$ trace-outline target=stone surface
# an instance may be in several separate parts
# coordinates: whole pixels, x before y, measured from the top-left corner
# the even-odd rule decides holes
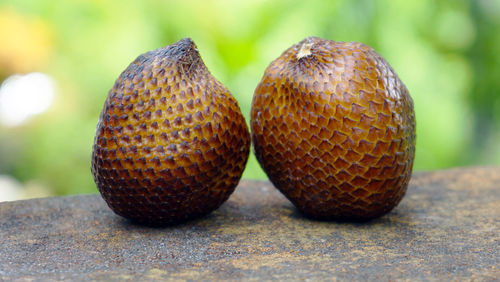
[[[99,195],[64,197],[0,203],[0,280],[62,279],[67,280],[144,280],[165,279],[261,279],[300,280],[307,279],[390,280],[399,279],[436,280],[465,279],[500,280],[500,168],[482,168],[465,168],[434,172],[415,173],[406,196],[398,207],[386,216],[366,223],[321,222],[305,218],[275,189],[268,182],[242,181],[228,202],[209,216],[180,225],[163,228],[152,228],[136,225],[114,214],[106,205]]]

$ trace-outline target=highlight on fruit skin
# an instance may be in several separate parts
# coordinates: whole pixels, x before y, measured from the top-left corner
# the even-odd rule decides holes
[[[363,44],[354,42],[337,42],[316,37],[309,37],[288,49],[267,68],[254,94],[251,112],[251,133],[256,157],[273,184],[303,213],[313,218],[343,220],[367,220],[381,216],[392,210],[401,200],[406,192],[411,175],[415,151],[415,117],[412,100],[407,89],[387,62],[371,48]]]
[[[150,225],[161,225],[177,223],[207,214],[216,209],[231,196],[241,177],[250,151],[250,134],[237,102],[227,89],[212,76],[204,64],[193,41],[187,38],[165,47],[142,54],[127,67],[110,90],[99,119],[93,146],[91,170],[100,193],[111,209],[117,214],[138,222]]]

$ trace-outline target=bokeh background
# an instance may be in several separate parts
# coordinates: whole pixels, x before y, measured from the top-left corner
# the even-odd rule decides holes
[[[417,117],[417,147],[414,170],[430,170],[469,165],[500,165],[500,0],[400,1],[346,0],[326,1],[317,0],[301,1],[276,0],[234,1],[227,0],[183,1],[146,0],[140,1],[116,0],[20,0],[10,1],[0,0],[0,138],[0,201],[33,197],[97,192],[90,171],[90,155],[97,119],[108,91],[122,70],[141,53],[167,45],[185,37],[191,37],[196,43],[206,64],[216,78],[226,85],[237,99],[247,121],[253,92],[268,64],[290,46],[308,36],[313,35],[338,41],[358,41],[370,45],[387,59],[405,83],[414,99]],[[243,178],[266,179],[252,155]]]

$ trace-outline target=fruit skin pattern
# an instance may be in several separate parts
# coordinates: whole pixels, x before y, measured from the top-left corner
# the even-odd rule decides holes
[[[121,216],[149,225],[160,225],[176,223],[206,214],[218,208],[231,195],[239,181],[249,155],[250,134],[237,102],[225,87],[210,74],[203,62],[193,41],[187,38],[166,47],[145,53],[132,62],[116,81],[108,96],[98,122],[93,149],[91,170],[100,193],[111,209]]]
[[[309,37],[288,49],[266,69],[263,77],[254,94],[251,112],[252,141],[257,159],[273,184],[303,213],[313,218],[344,220],[366,220],[380,216],[392,210],[404,196],[411,176],[415,150],[415,117],[412,100],[407,89],[386,61],[371,48],[360,43],[336,42],[315,37]]]

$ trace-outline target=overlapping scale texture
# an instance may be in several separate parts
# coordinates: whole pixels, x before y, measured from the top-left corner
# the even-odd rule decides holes
[[[406,191],[411,174],[415,149],[415,118],[412,100],[407,89],[386,61],[371,48],[360,43],[335,42],[314,37],[309,37],[288,49],[268,67],[254,94],[251,113],[251,127],[255,153],[258,160],[272,182],[303,213],[316,218],[346,220],[364,220],[380,216],[390,211],[400,202]]]
[[[120,76],[109,93],[98,123],[92,157],[92,172],[99,191],[112,210],[124,217],[147,224],[157,225],[174,223],[206,214],[219,207],[233,192],[241,176],[249,154],[250,136],[247,126],[236,101],[226,88],[211,75],[203,63],[193,42],[189,39],[184,39],[174,44],[149,52],[138,57]]]

